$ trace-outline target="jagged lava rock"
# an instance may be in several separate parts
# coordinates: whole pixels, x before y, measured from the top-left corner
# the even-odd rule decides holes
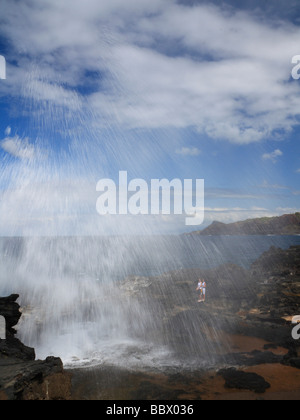
[[[263,393],[270,388],[270,383],[266,382],[264,378],[259,375],[255,373],[250,373],[242,371],[236,370],[234,367],[229,369],[224,369],[220,370],[218,374],[225,379],[225,387],[233,389],[244,389],[256,392],[257,393]]]
[[[16,294],[8,297],[2,298],[0,298],[0,315],[4,317],[6,322],[6,336],[9,337],[13,337],[16,332],[13,328],[14,326],[18,324],[19,320],[21,317],[21,312],[19,311],[20,307],[16,301],[19,297],[20,296]]]
[[[0,339],[0,400],[66,400],[70,399],[71,393],[71,376],[64,371],[62,362],[59,358],[49,357],[44,361],[35,360],[35,350],[26,346],[19,340],[14,337],[16,332],[13,328],[18,322],[21,316],[20,307],[16,302],[18,295],[12,295],[5,298],[0,298],[0,316],[4,316],[6,323],[6,340]]]

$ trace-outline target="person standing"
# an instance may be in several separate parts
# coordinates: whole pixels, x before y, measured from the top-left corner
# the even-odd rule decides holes
[[[202,301],[205,302],[206,298],[206,289],[207,285],[205,281],[205,279],[202,284]]]
[[[203,292],[203,283],[201,279],[200,278],[198,282],[198,286],[196,290],[197,291],[199,291],[199,297],[198,301],[199,303],[202,302]]]

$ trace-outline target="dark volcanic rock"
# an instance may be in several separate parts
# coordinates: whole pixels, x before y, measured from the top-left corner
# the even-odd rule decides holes
[[[8,297],[0,298],[0,316],[3,316],[5,318],[6,326],[6,339],[0,339],[0,359],[14,358],[19,359],[25,361],[31,360],[35,360],[35,350],[26,346],[13,336],[17,333],[16,332],[13,327],[17,325],[22,315],[20,311],[20,306],[16,301],[19,297],[19,295],[15,294]]]
[[[300,369],[300,359],[299,357],[297,358],[291,358],[289,361],[289,362],[292,367],[296,367],[296,368]]]
[[[225,369],[218,372],[225,380],[225,387],[228,388],[253,391],[257,393],[263,393],[270,388],[270,383],[266,382],[264,378],[259,375],[255,373],[250,373],[236,370],[235,368]]]
[[[269,275],[276,278],[294,276],[300,276],[300,246],[291,246],[288,250],[284,250],[277,248],[273,246],[270,250],[262,254],[260,258],[252,264],[252,273],[257,276],[257,275],[261,275],[265,276]]]
[[[9,358],[14,358],[23,361],[30,361],[35,360],[35,353],[34,349],[26,346],[19,340],[15,338],[10,338],[6,340],[0,340],[0,360],[4,359],[5,360]]]
[[[257,292],[257,298],[255,304],[260,313],[259,317],[254,317],[253,321],[263,322],[265,321],[273,324],[274,328],[274,334],[278,335],[279,331],[286,328],[289,336],[291,337],[291,318],[300,314],[300,246],[294,246],[286,250],[278,249],[273,247],[262,255],[251,267],[251,273]],[[248,317],[249,321],[252,318]]]
[[[0,315],[4,317],[6,322],[6,337],[13,337],[16,332],[13,328],[18,323],[20,318],[21,318],[21,312],[19,311],[20,307],[16,301],[19,297],[20,296],[16,294],[8,297],[2,298],[0,298]]]
[[[289,364],[289,360],[300,356],[297,351],[283,358],[267,351],[250,354],[253,349],[246,353],[232,355],[231,340],[230,336],[261,339],[273,347],[281,347],[294,351],[294,347],[298,348],[300,343],[295,342],[291,335],[292,327],[291,320],[293,316],[300,314],[300,246],[284,250],[273,247],[259,258],[248,270],[233,264],[226,264],[210,270],[194,269],[177,270],[154,278],[130,278],[124,281],[121,287],[127,295],[140,301],[142,307],[149,311],[151,321],[147,330],[147,335],[153,342],[158,341],[171,347],[179,356],[203,359],[213,362],[222,359],[229,365],[244,366],[267,363],[280,363]],[[198,295],[195,289],[199,278],[205,279],[207,286],[206,304],[197,303]],[[294,360],[294,366],[298,365],[298,361]],[[222,355],[216,357],[216,352]]]
[[[4,316],[6,323],[6,340],[0,340],[0,400],[63,400],[70,399],[71,389],[71,380],[70,375],[64,372],[62,361],[58,358],[49,357],[44,361],[35,361],[35,350],[26,346],[14,337],[15,331],[12,327],[17,324],[21,316],[20,308],[16,301],[19,295],[13,295],[7,298],[0,298],[0,316]]]
[[[22,362],[16,359],[0,360],[0,400],[65,400],[70,399],[71,380],[70,375],[64,372],[62,361],[58,358],[49,357],[44,361],[40,361]]]

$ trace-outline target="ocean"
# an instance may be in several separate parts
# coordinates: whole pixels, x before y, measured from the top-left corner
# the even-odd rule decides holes
[[[294,245],[300,245],[300,235],[290,236],[216,236],[184,235],[183,236],[95,237],[55,237],[11,238],[0,238],[0,260],[2,269],[11,265],[15,268],[21,263],[32,261],[40,261],[40,269],[45,270],[63,268],[64,274],[68,271],[74,275],[84,277],[85,275],[104,280],[112,281],[122,279],[126,276],[157,276],[169,271],[192,268],[210,269],[225,263],[235,263],[247,269],[264,252],[268,250],[273,246],[284,249]],[[3,287],[6,282],[1,279],[0,292],[5,293]]]

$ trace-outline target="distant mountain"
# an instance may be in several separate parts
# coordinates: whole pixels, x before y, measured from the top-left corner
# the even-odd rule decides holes
[[[250,219],[245,221],[227,224],[215,221],[207,228],[201,231],[192,232],[191,235],[203,235],[207,236],[210,235],[291,235],[300,234],[300,213],[296,213],[294,214],[289,214],[277,217]]]

